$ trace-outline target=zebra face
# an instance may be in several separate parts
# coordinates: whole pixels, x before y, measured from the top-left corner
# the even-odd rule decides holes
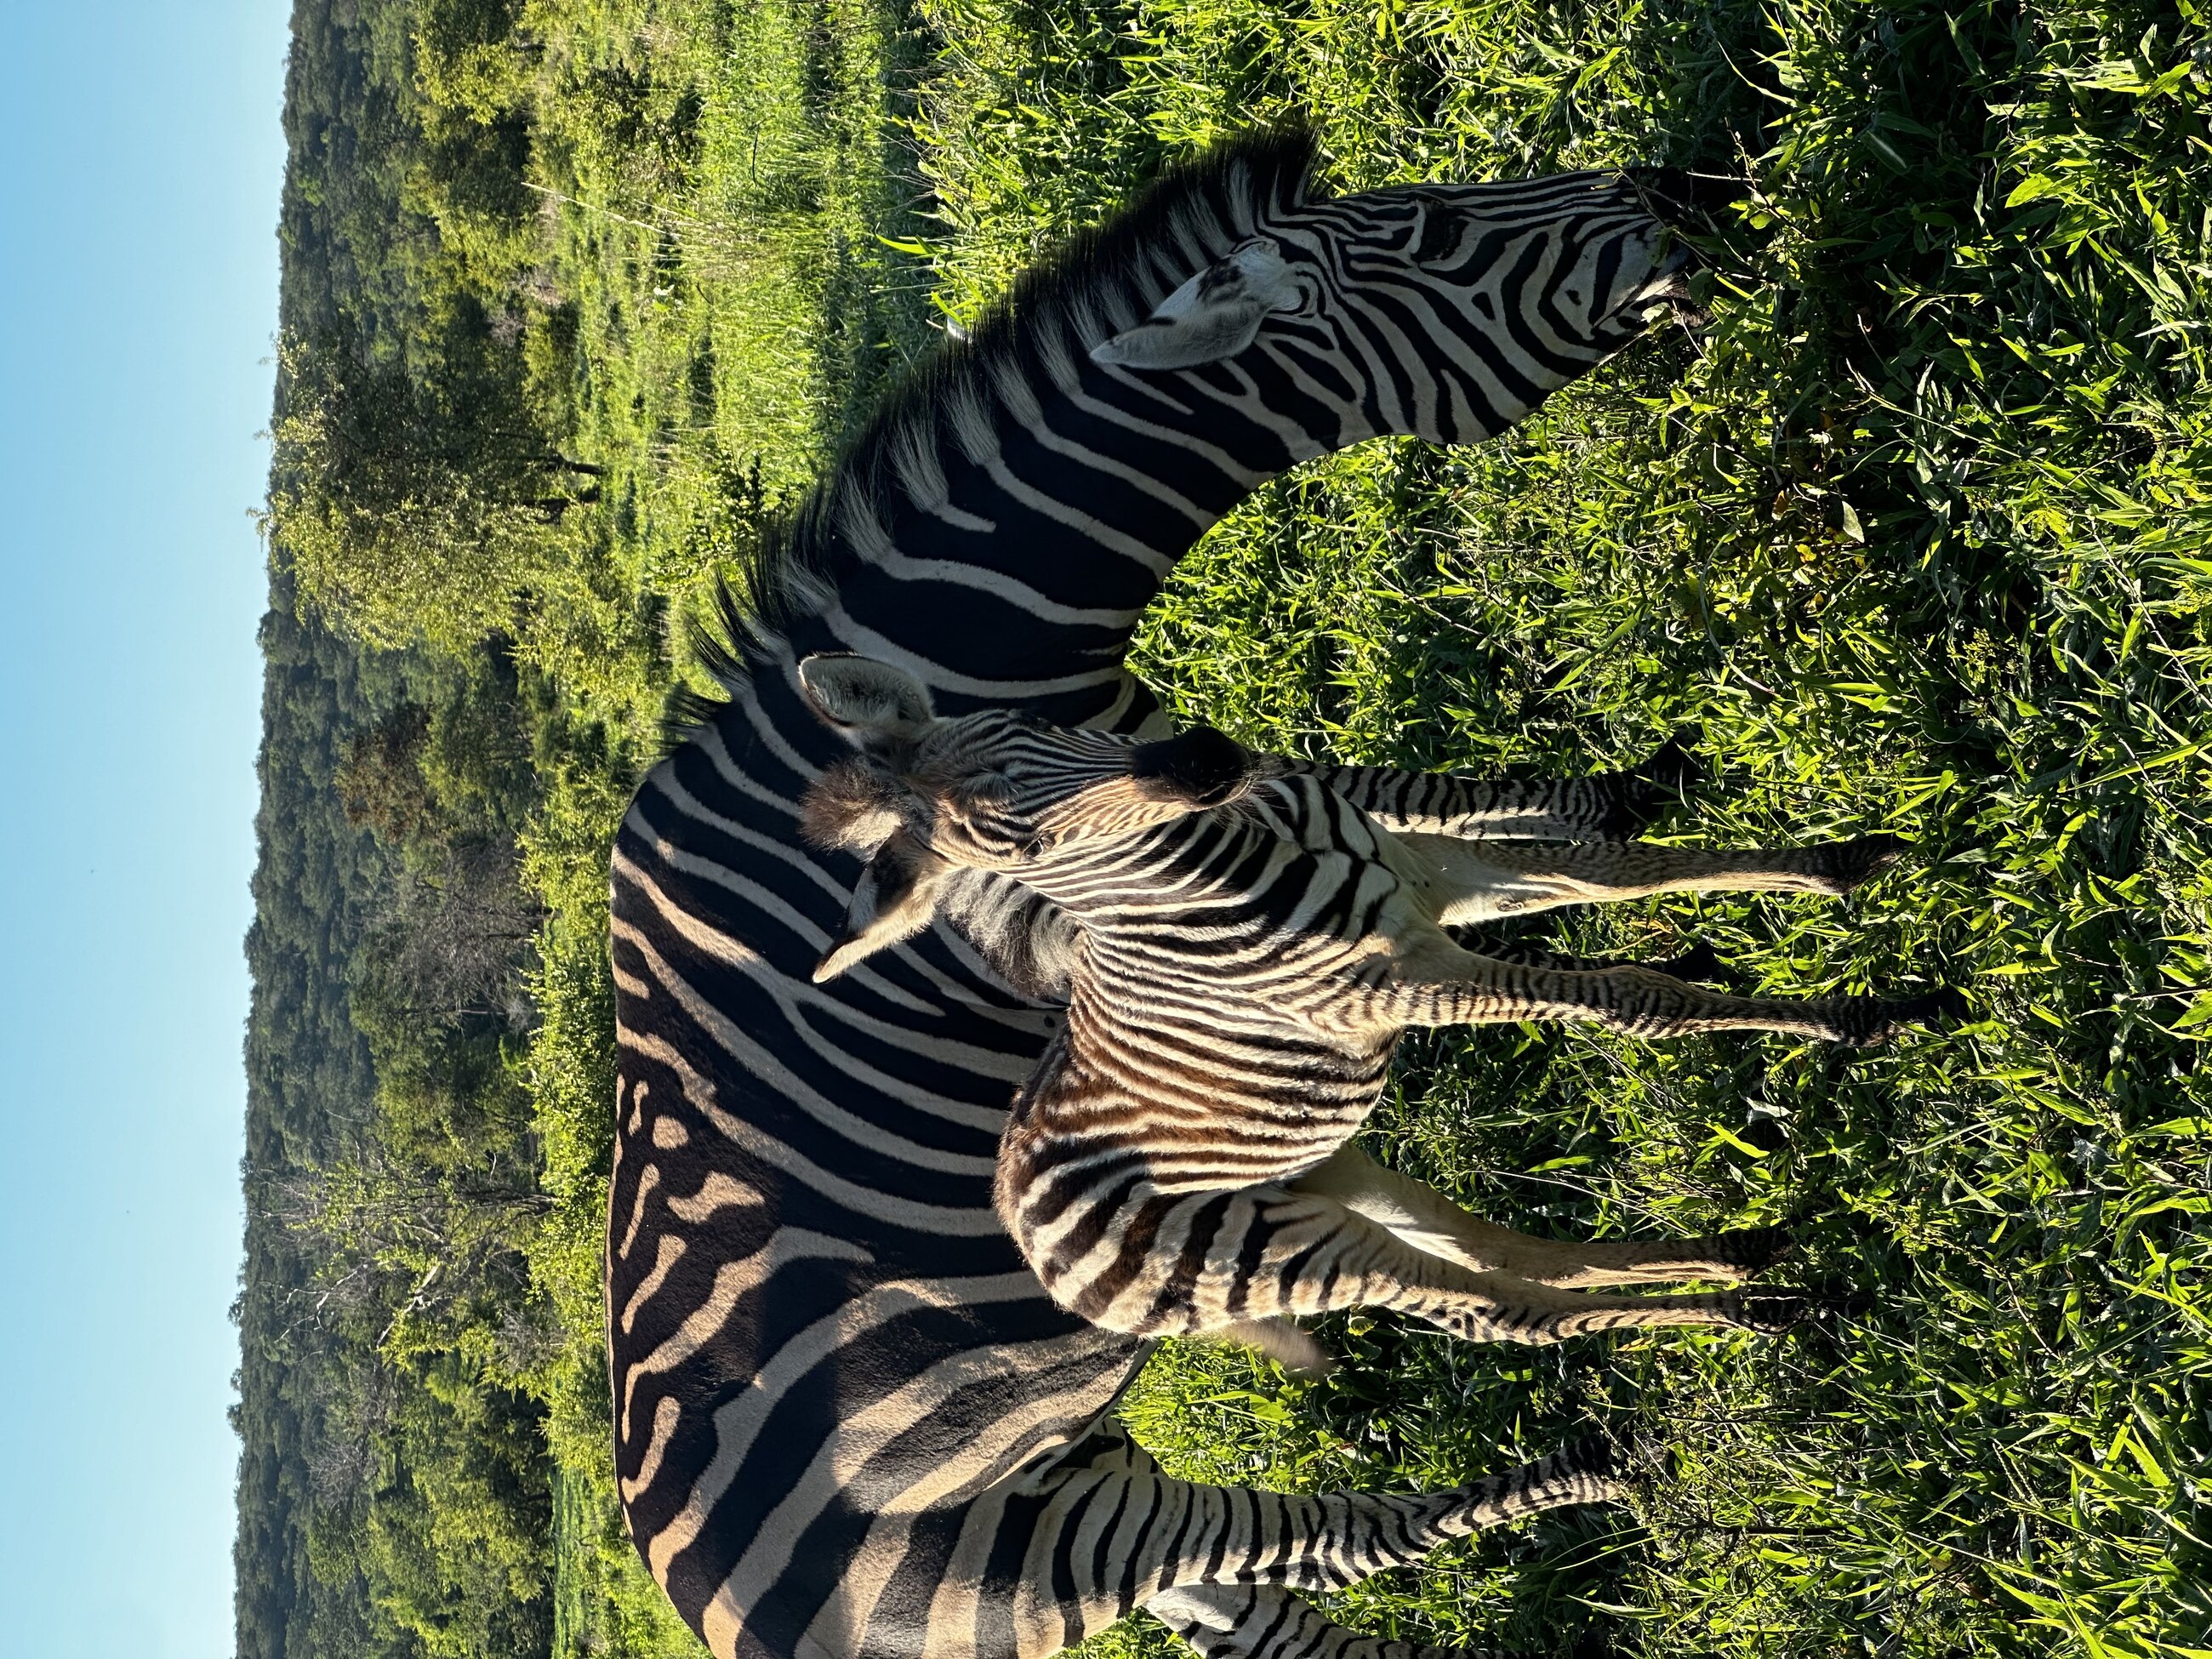
[[[1622,174],[1583,173],[1522,182],[1402,187],[1329,201],[1279,204],[1261,215],[1255,233],[1170,293],[1141,322],[1092,349],[1094,362],[1152,374],[1235,362],[1272,407],[1303,409],[1299,424],[1318,435],[1324,409],[1335,417],[1329,447],[1386,431],[1409,432],[1440,443],[1486,439],[1535,408],[1548,394],[1642,332],[1656,308],[1685,303],[1687,254],[1647,204],[1654,191]]]
[[[1147,744],[1100,732],[1054,726],[1027,714],[994,708],[951,719],[935,716],[925,686],[902,669],[858,656],[822,653],[800,663],[798,674],[811,708],[859,752],[822,775],[808,790],[802,808],[811,839],[872,852],[901,832],[939,859],[959,867],[1020,872],[1067,842],[1123,836],[1236,799],[1254,780],[1253,757],[1231,740],[1210,728],[1196,728],[1166,740]]]
[[[866,955],[920,931],[933,918],[946,880],[957,870],[987,870],[1018,876],[1042,874],[1056,856],[1228,803],[1245,793],[1258,775],[1253,757],[1222,733],[1202,726],[1155,743],[1050,725],[1014,711],[988,710],[951,719],[934,715],[926,687],[902,669],[857,656],[823,653],[799,664],[799,684],[811,708],[857,751],[818,775],[801,799],[801,826],[809,840],[868,854],[842,936],[816,969],[817,981],[830,978]]]

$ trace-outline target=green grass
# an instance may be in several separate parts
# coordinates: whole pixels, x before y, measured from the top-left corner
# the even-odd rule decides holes
[[[2193,1654],[2212,1650],[2212,1086],[2197,1061],[2212,1017],[2211,879],[2212,404],[2206,392],[2208,47],[2195,11],[2112,4],[1680,6],[1536,0],[1270,7],[1234,0],[1065,6],[926,0],[910,19],[840,1],[821,7],[611,4],[556,37],[580,86],[596,52],[651,84],[644,116],[617,130],[575,101],[546,220],[580,332],[558,369],[587,449],[619,471],[593,545],[524,644],[565,688],[544,748],[552,802],[532,840],[534,876],[555,903],[534,1069],[550,1185],[566,1200],[538,1267],[577,1338],[554,1393],[563,1495],[564,1639],[573,1650],[681,1650],[650,1619],[607,1516],[595,1255],[608,1107],[603,851],[675,662],[662,636],[740,534],[727,489],[757,459],[770,493],[795,489],[885,377],[1009,280],[1040,241],[1101,213],[1154,163],[1252,118],[1311,113],[1340,185],[1657,159],[1749,168],[1759,189],[1716,254],[1708,330],[1649,340],[1498,446],[1450,453],[1376,444],[1285,478],[1212,534],[1146,623],[1137,665],[1177,710],[1272,747],[1411,765],[1600,767],[1692,727],[1715,775],[1658,833],[1734,847],[1886,829],[1917,844],[1913,861],[1848,901],[1664,900],[1570,921],[1575,944],[1652,954],[1697,935],[1767,992],[1967,985],[1974,1022],[1863,1056],[1746,1036],[1650,1045],[1546,1027],[1410,1040],[1369,1144],[1495,1219],[1559,1234],[1662,1234],[1796,1218],[1802,1247],[1786,1274],[1870,1292],[1870,1311],[1790,1343],[1680,1334],[1534,1352],[1468,1347],[1382,1317],[1328,1323],[1346,1370],[1310,1387],[1222,1349],[1170,1345],[1128,1401],[1129,1420],[1181,1472],[1287,1486],[1438,1485],[1521,1459],[1595,1421],[1632,1448],[1644,1474],[1634,1502],[1474,1542],[1339,1598],[1349,1620],[1393,1635],[1553,1650],[1588,1629],[1654,1655]],[[1138,1620],[1098,1645],[1164,1651],[1165,1635]]]

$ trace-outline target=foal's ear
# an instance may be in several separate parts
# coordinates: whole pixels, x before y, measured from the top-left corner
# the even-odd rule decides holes
[[[816,653],[801,660],[797,669],[802,691],[812,712],[855,747],[874,754],[917,737],[933,718],[928,691],[922,683],[902,668],[852,653]]]
[[[894,830],[865,866],[848,908],[843,930],[815,968],[812,976],[817,984],[829,981],[872,955],[921,933],[935,916],[939,890],[954,866],[927,849],[904,830]]]
[[[1251,238],[1167,295],[1142,323],[1095,346],[1089,356],[1097,363],[1150,370],[1187,368],[1222,361],[1249,348],[1269,313],[1296,311],[1303,301],[1295,275],[1272,238]]]

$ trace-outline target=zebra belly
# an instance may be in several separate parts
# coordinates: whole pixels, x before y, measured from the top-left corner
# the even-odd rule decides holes
[[[1194,1052],[1196,1032],[1152,1045],[1143,1055],[1095,1053],[1096,1033],[1081,1000],[1072,1010],[1064,1051],[1046,1061],[1036,1087],[1019,1102],[999,1158],[999,1211],[1054,1299],[1088,1320],[1142,1334],[1212,1328],[1247,1316],[1236,1299],[1243,1276],[1224,1271],[1223,1255],[1241,1258],[1263,1233],[1286,1243],[1280,1219],[1256,1226],[1259,1209],[1354,1135],[1378,1096],[1393,1042],[1334,1044],[1285,1027],[1263,1050],[1272,1063],[1265,1075],[1200,1076],[1182,1064],[1166,1073],[1140,1062],[1166,1051]],[[1318,1215],[1292,1228],[1334,1224]]]

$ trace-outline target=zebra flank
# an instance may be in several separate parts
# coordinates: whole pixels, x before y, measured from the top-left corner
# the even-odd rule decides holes
[[[620,1065],[605,1266],[616,1466],[624,1516],[640,1553],[684,1618],[721,1659],[1038,1659],[1144,1604],[1215,1654],[1326,1654],[1352,1640],[1291,1595],[1343,1584],[1478,1527],[1612,1491],[1603,1475],[1554,1461],[1429,1496],[1289,1497],[1194,1486],[1164,1477],[1104,1414],[1145,1354],[1141,1340],[1085,1323],[1048,1297],[993,1210],[993,1182],[1009,1102],[1054,1040],[1061,1016],[1039,996],[1066,982],[1081,942],[1066,915],[998,872],[950,867],[913,837],[866,884],[855,853],[806,839],[800,800],[854,745],[822,722],[799,679],[802,658],[852,652],[899,666],[946,714],[997,708],[1097,733],[1165,737],[1153,700],[1121,665],[1135,618],[1196,537],[1257,485],[1302,460],[1385,432],[1467,442],[1498,433],[1634,335],[1679,292],[1678,257],[1635,183],[1612,173],[1318,198],[1306,138],[1273,133],[1214,151],[1019,283],[1004,306],[884,408],[725,606],[728,635],[713,665],[726,692],[638,789],[612,854],[612,938]],[[997,963],[935,918],[951,909],[1020,943]],[[1121,808],[1140,818],[1150,804],[1132,780]],[[851,951],[822,983],[814,970],[843,941]]]

